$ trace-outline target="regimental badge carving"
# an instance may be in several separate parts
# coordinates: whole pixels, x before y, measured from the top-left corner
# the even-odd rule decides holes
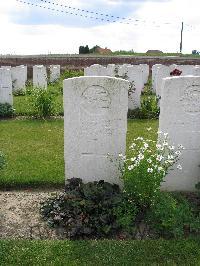
[[[93,114],[97,114],[97,115],[105,113],[106,110],[110,108],[111,104],[111,101],[110,96],[107,90],[100,86],[97,85],[89,87],[82,93],[81,97],[81,101],[80,106],[81,104],[81,109],[88,113]]]
[[[184,93],[180,100],[183,107],[185,111],[185,112],[190,113],[194,113],[192,114],[199,113],[200,113],[200,85],[196,85],[189,87],[185,89]]]

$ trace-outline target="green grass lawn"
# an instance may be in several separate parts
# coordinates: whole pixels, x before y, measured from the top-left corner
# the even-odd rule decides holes
[[[63,119],[47,120],[30,120],[0,120],[0,148],[6,156],[7,166],[1,173],[0,184],[0,188],[13,187],[58,187],[64,185],[64,143],[63,136],[64,132],[63,125]],[[127,144],[128,147],[133,139],[138,136],[151,137],[152,139],[156,139],[156,135],[158,124],[158,120],[128,120]],[[151,127],[151,132],[146,130]]]
[[[111,241],[107,240],[103,241],[5,241],[0,241],[0,265],[11,265],[15,266],[22,265],[33,265],[37,266],[44,265],[59,265],[74,266],[78,265],[83,266],[97,265],[101,266],[105,265],[114,266],[155,265],[181,265],[200,265],[200,239],[188,239],[186,240],[174,240],[166,241],[162,240],[146,241]]]

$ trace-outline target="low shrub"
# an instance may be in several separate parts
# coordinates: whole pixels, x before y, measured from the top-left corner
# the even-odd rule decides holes
[[[13,91],[13,95],[16,96],[22,96],[26,95],[26,93],[25,89],[21,89]]]
[[[73,178],[68,180],[65,188],[65,192],[43,203],[41,207],[41,213],[43,217],[47,221],[50,226],[57,228],[62,228],[67,237],[74,239],[82,237],[97,237],[99,238],[116,234],[120,229],[121,220],[117,224],[115,210],[121,201],[122,195],[118,185],[113,185],[103,181],[95,182],[91,182],[84,184],[81,179],[77,179]]]
[[[66,70],[61,74],[61,78],[62,80],[75,77],[84,76],[84,71],[82,70]]]
[[[141,102],[141,107],[133,110],[129,110],[128,113],[128,118],[133,119],[155,119],[159,117],[160,109],[158,105],[158,103],[159,99],[155,96],[151,95],[153,96],[143,96]]]
[[[152,89],[152,80],[153,79],[149,78],[146,84],[145,85],[145,86],[142,92],[142,95],[148,96],[152,95],[156,95],[155,94]]]
[[[33,115],[37,116],[35,117],[44,118],[49,117],[56,114],[55,100],[56,96],[55,93],[50,90],[48,90],[40,88],[30,88],[28,92],[28,95],[30,96],[27,97],[30,107],[33,111]]]
[[[173,237],[182,237],[191,233],[200,233],[200,221],[199,217],[195,217],[191,207],[187,200],[182,197],[179,197],[179,201],[170,194],[168,193],[159,193],[159,195],[156,199],[155,203],[151,206],[147,213],[146,221],[154,230],[159,236],[170,238]]]
[[[133,199],[129,198],[124,192],[120,202],[119,203],[114,209],[114,213],[116,217],[116,222],[119,227],[124,232],[130,234],[128,235],[133,235],[135,231],[136,227],[136,225],[135,221],[138,215],[139,210],[138,209]]]
[[[144,234],[140,231],[141,225],[148,229],[147,234],[154,238],[176,238],[200,233],[200,216],[195,213],[186,199],[179,196],[178,199],[173,194],[158,191],[157,196],[151,205],[147,207],[143,205],[138,205],[134,198],[121,191],[117,185],[113,185],[103,181],[95,182],[90,182],[85,184],[79,179],[74,178],[67,181],[65,192],[51,198],[42,203],[40,211],[44,220],[53,228],[62,234],[62,238],[78,239],[111,238],[109,237],[120,238],[136,238],[137,234]]]
[[[15,114],[15,110],[10,104],[6,103],[2,104],[4,103],[0,103],[0,118],[2,118],[13,117]]]
[[[143,208],[147,208],[153,204],[160,190],[161,183],[163,182],[165,176],[173,165],[176,164],[181,154],[181,150],[183,149],[182,145],[177,146],[177,152],[174,146],[169,145],[168,133],[164,134],[160,132],[159,137],[159,142],[158,144],[154,141],[140,137],[136,138],[129,148],[128,153],[130,157],[124,157],[123,155],[119,155],[122,159],[123,163],[119,166],[122,174],[122,178],[124,183],[124,187],[127,194],[137,202],[137,205]],[[180,164],[176,167],[181,169]]]

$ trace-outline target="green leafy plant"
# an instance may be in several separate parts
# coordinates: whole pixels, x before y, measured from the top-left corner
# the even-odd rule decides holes
[[[0,103],[0,118],[13,117],[15,114],[15,110],[10,104],[6,103],[2,104],[4,103]]]
[[[155,94],[152,89],[152,80],[153,79],[149,78],[146,84],[145,85],[145,86],[142,92],[142,95],[149,96],[153,95],[154,97],[155,95]]]
[[[148,223],[154,230],[158,235],[165,237],[183,237],[183,236],[193,232],[200,233],[200,227],[199,218],[195,216],[190,205],[187,200],[182,197],[179,197],[179,201],[170,194],[162,192],[164,193],[159,193],[154,203],[150,208],[147,213],[147,217],[146,219]]]
[[[159,101],[157,97],[152,95],[150,96],[143,96],[141,102],[141,107],[134,110],[129,110],[128,113],[128,118],[136,119],[154,119],[159,117],[160,109],[158,105],[158,101]]]
[[[13,91],[13,95],[16,96],[24,96],[26,93],[25,89],[21,89]]]
[[[91,237],[100,237],[109,236],[116,232],[120,229],[118,224],[116,223],[116,219],[114,209],[121,201],[121,194],[119,186],[110,184],[103,181],[95,182],[91,182],[84,184],[81,179],[77,179],[73,178],[68,180],[66,185],[65,192],[43,203],[41,207],[41,213],[43,217],[47,221],[50,226],[59,228],[62,227],[68,238]]]
[[[51,90],[47,90],[40,88],[31,88],[28,93],[29,95],[28,100],[30,105],[34,111],[34,115],[40,118],[44,118],[49,117],[52,115],[56,114],[55,105],[55,99],[56,95]]]
[[[126,194],[123,194],[123,196],[121,200],[118,205],[114,208],[114,212],[116,216],[116,222],[119,227],[125,232],[127,232],[130,234],[132,234],[135,229],[135,220],[137,216],[138,212],[138,210],[134,201],[135,200],[131,200]]]
[[[149,97],[144,97],[141,102],[141,114],[143,118],[157,118],[159,117],[160,109],[158,105],[158,98],[155,96],[147,96]]]
[[[177,146],[179,147],[175,151],[175,147],[168,144],[168,134],[159,133],[159,139],[160,139],[158,144],[154,141],[150,140],[146,140],[141,137],[136,138],[129,148],[128,154],[131,156],[125,157],[120,154],[122,161],[119,166],[122,173],[122,178],[124,182],[125,190],[129,196],[135,200],[139,206],[143,208],[147,208],[153,204],[160,189],[161,184],[164,178],[168,171],[178,160],[181,154],[181,150],[183,149],[182,145]],[[177,165],[177,168],[181,170],[181,165]]]
[[[84,71],[82,70],[66,70],[62,73],[61,77],[61,81],[62,80],[75,77],[84,76]]]

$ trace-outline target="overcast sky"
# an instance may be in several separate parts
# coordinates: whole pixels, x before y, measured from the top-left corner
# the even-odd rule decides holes
[[[98,45],[102,47],[107,47],[114,51],[117,50],[133,50],[137,52],[145,52],[150,49],[158,49],[164,52],[179,52],[181,21],[184,21],[185,25],[183,44],[183,53],[191,53],[192,49],[200,50],[200,0],[95,0],[44,0],[20,0],[22,1],[34,4],[32,6],[13,0],[0,0],[0,54],[35,54],[58,53],[78,53],[78,46],[87,44],[91,47]],[[34,5],[40,5],[40,7]]]

